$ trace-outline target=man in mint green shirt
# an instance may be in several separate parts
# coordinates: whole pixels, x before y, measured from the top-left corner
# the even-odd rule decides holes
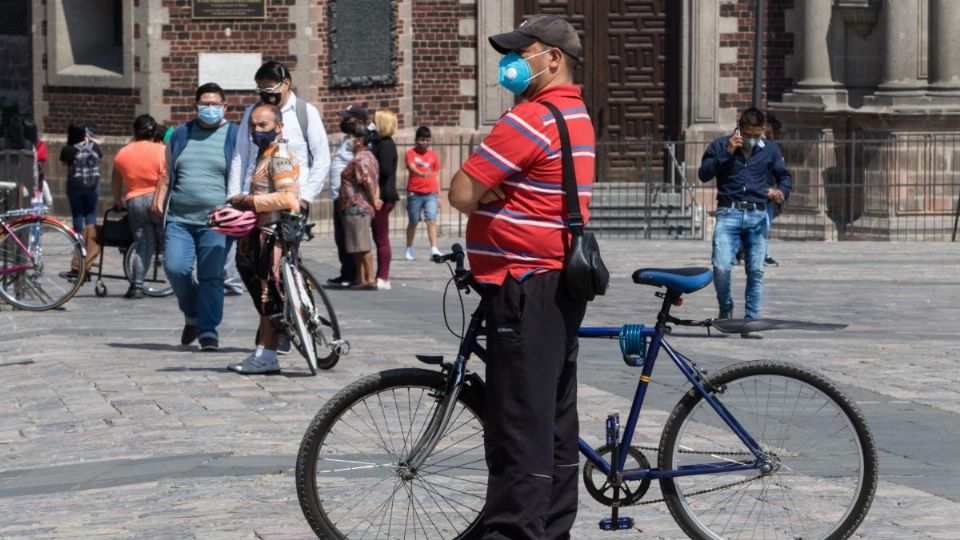
[[[213,209],[225,203],[230,160],[234,152],[237,135],[237,126],[223,118],[226,105],[224,91],[215,83],[206,83],[196,90],[197,118],[176,128],[167,146],[167,164],[168,182],[164,200],[165,218],[164,237],[165,241],[164,262],[165,271],[177,297],[185,321],[180,344],[187,345],[198,339],[201,351],[217,351],[219,347],[217,328],[222,319],[224,294],[223,271],[226,253],[226,237],[207,227],[207,219]]]

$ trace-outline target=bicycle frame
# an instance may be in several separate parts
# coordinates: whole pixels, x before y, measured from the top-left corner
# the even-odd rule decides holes
[[[644,358],[642,370],[627,421],[619,445],[623,448],[628,448],[632,441],[656,359],[662,348],[698,392],[755,457],[756,461],[749,463],[726,461],[683,466],[672,470],[644,469],[623,471],[628,453],[620,451],[614,472],[621,473],[624,480],[647,480],[704,474],[713,474],[764,468],[772,465],[754,440],[730,412],[712,395],[704,387],[697,374],[686,359],[665,341],[661,324],[655,327],[642,329],[642,335],[651,340]],[[578,442],[580,452],[605,474],[610,474],[612,465],[581,438]],[[578,336],[588,338],[617,338],[620,334],[620,327],[581,327]]]
[[[616,464],[611,464],[581,438],[577,441],[580,453],[606,475],[610,475],[611,469],[624,480],[647,480],[750,470],[770,471],[775,466],[753,438],[728,410],[704,387],[701,378],[688,359],[674,349],[664,338],[667,322],[682,322],[669,316],[669,307],[679,300],[679,295],[664,293],[664,306],[658,315],[657,326],[642,329],[642,336],[650,340],[628,418],[618,447],[629,448],[633,438],[655,362],[661,351],[665,352],[698,392],[742,442],[756,460],[749,462],[728,460],[681,466],[675,469],[663,470],[654,468],[623,471],[629,452],[618,452]],[[416,470],[433,450],[445,430],[461,388],[469,375],[466,366],[471,355],[475,354],[483,361],[485,357],[485,350],[477,341],[483,330],[482,303],[473,313],[467,330],[460,345],[457,358],[454,363],[445,367],[448,372],[447,384],[442,403],[438,406],[427,427],[423,430],[424,436],[414,444],[404,463],[410,468]],[[577,335],[583,338],[619,338],[621,327],[581,327]]]
[[[30,250],[28,247],[23,244],[18,236],[14,234],[12,230],[5,220],[0,217],[0,226],[4,231],[5,234],[13,238],[18,246],[29,258],[31,262],[9,266],[0,266],[0,276],[21,272],[29,269],[33,267],[34,254]]]

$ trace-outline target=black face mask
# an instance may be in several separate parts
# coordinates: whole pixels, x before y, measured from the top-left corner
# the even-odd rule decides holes
[[[260,92],[260,98],[263,103],[273,105],[279,105],[282,97],[282,93]]]
[[[254,145],[262,152],[268,148],[274,141],[276,137],[276,131],[262,132],[255,131],[251,134]]]

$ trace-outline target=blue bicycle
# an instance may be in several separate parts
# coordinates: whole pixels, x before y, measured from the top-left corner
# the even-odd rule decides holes
[[[677,523],[689,537],[699,539],[745,538],[840,539],[849,537],[862,522],[871,504],[878,480],[878,459],[873,437],[860,411],[831,381],[812,371],[789,363],[764,360],[736,364],[709,375],[665,340],[672,326],[698,326],[732,334],[778,328],[834,329],[842,326],[771,320],[683,320],[669,314],[685,296],[710,284],[713,271],[703,268],[641,269],[633,274],[633,282],[661,287],[662,306],[654,326],[582,327],[581,338],[618,338],[624,362],[641,370],[635,396],[622,431],[618,414],[606,417],[606,444],[597,449],[580,440],[585,488],[593,498],[611,508],[611,515],[598,523],[605,530],[632,529],[632,520],[619,514],[623,507],[664,501]],[[388,370],[364,378],[343,389],[320,410],[308,428],[297,456],[296,479],[300,504],[309,524],[320,538],[473,538],[479,536],[485,499],[487,471],[483,447],[483,380],[466,367],[472,354],[484,358],[482,312],[479,306],[469,319],[455,361],[446,364],[441,357],[417,355],[420,362],[440,366],[439,370],[411,368]],[[638,447],[631,444],[656,359],[663,353],[670,358],[692,385],[668,417],[657,448]],[[464,264],[464,253],[456,244],[452,253],[434,260],[453,262],[451,282],[463,293],[476,288]],[[660,481],[663,500],[642,501],[652,480]],[[656,468],[644,452],[656,453]]]

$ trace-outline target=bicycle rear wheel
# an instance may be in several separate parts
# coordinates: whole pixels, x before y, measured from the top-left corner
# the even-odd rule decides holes
[[[142,288],[142,292],[146,295],[152,297],[166,297],[173,293],[172,285],[168,281],[163,267],[162,252],[158,250],[154,255],[152,262],[145,264],[145,278]],[[134,257],[137,253],[138,247],[138,243],[134,242],[127,249],[124,254],[123,263],[124,275],[129,282],[133,285],[134,268],[133,270]]]
[[[334,367],[346,349],[346,343],[342,340],[338,320],[331,302],[318,281],[306,267],[300,266],[299,270],[302,276],[306,294],[310,300],[311,310],[307,322],[308,330],[313,339],[318,368],[326,370]],[[301,345],[297,336],[293,336],[292,342],[300,351]]]
[[[18,309],[33,311],[42,311],[60,307],[74,296],[85,281],[84,251],[82,243],[73,231],[58,221],[45,216],[35,216],[11,225],[11,232],[0,231],[0,267],[9,268],[22,265],[23,269],[0,277],[0,297]],[[31,251],[32,257],[21,248],[21,244]],[[74,267],[79,269],[77,274],[71,273]]]
[[[298,269],[292,265],[287,257],[283,257],[281,264],[281,275],[283,283],[285,297],[284,308],[284,319],[288,327],[288,333],[297,345],[297,349],[307,361],[308,367],[312,375],[316,375],[318,367],[314,341],[308,327],[308,318],[313,309],[312,299],[307,294],[302,275]]]
[[[878,478],[878,460],[874,441],[862,413],[829,380],[813,372],[791,364],[771,361],[756,361],[733,365],[710,377],[708,386],[720,389],[713,394],[756,441],[775,465],[768,473],[755,469],[745,471],[661,479],[661,486],[669,511],[687,535],[698,540],[745,537],[823,539],[843,539],[849,537],[863,520],[871,504]],[[666,424],[660,444],[659,467],[665,470],[701,463],[736,462],[753,463],[755,458],[701,395],[691,390],[677,404]]]
[[[437,409],[444,391],[445,377],[439,372],[410,368],[386,371],[366,377],[348,386],[330,400],[318,413],[305,433],[297,458],[296,479],[299,501],[307,521],[319,537],[328,539],[403,538],[474,538],[479,532],[486,492],[487,474],[483,443],[482,390],[467,384],[463,386],[443,436],[424,464],[417,471],[406,467],[402,460],[419,439]]]

